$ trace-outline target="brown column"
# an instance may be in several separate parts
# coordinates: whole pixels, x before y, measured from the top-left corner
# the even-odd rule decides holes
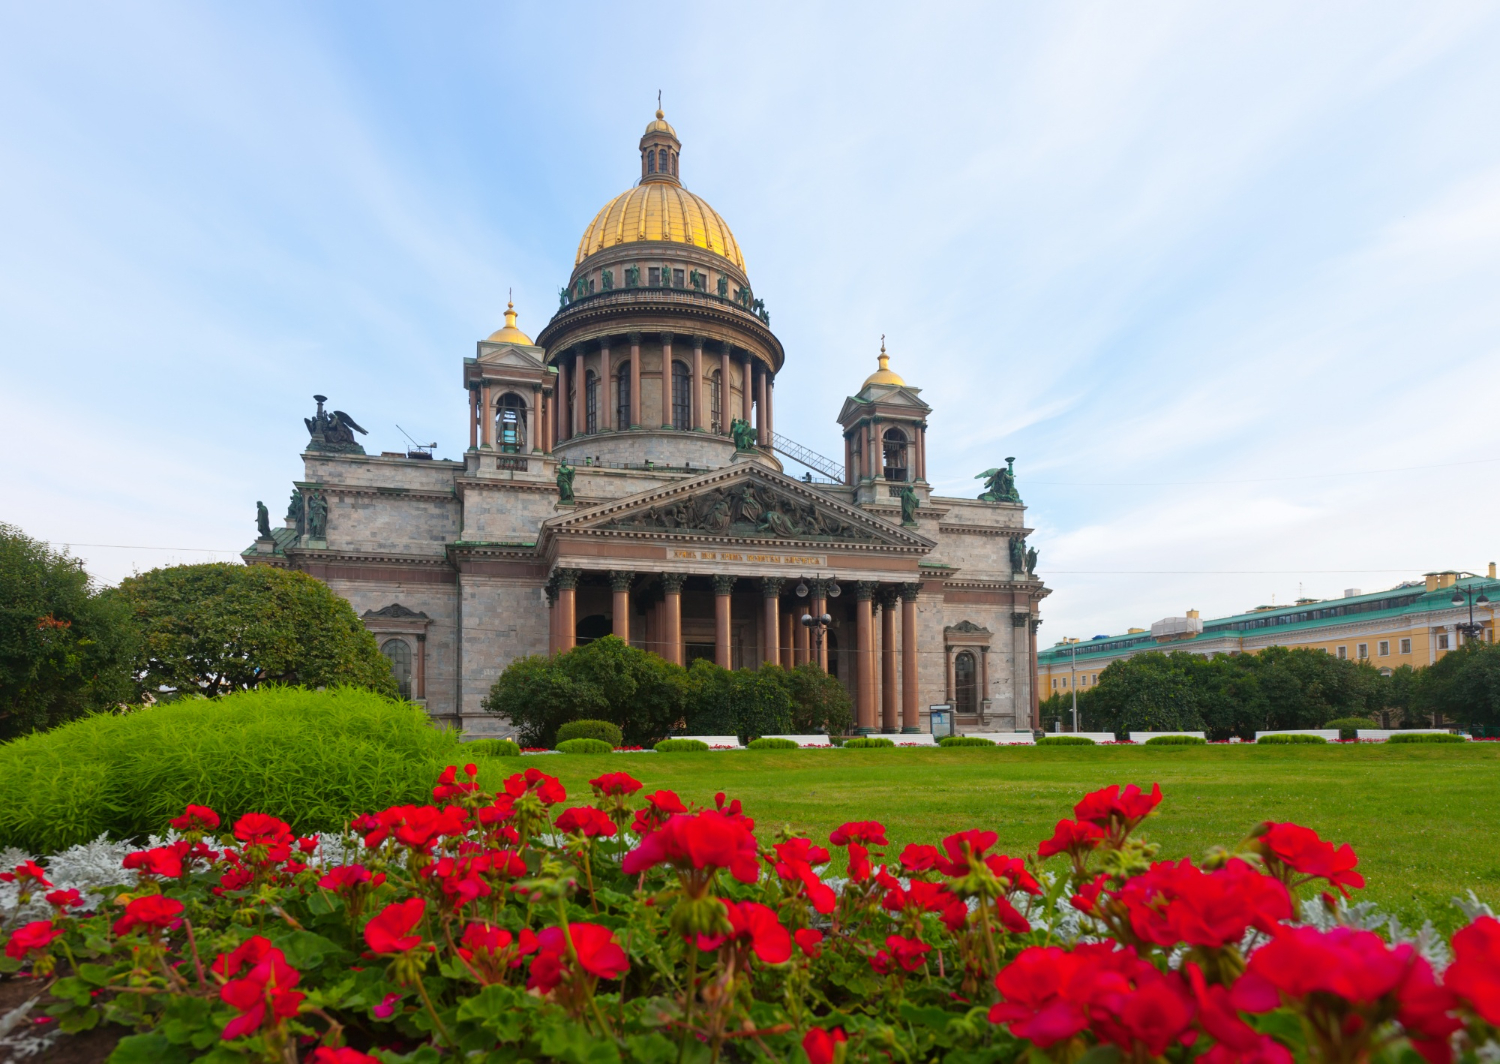
[[[742,366],[742,409],[741,418],[748,423],[752,422],[753,414],[754,360],[748,353]]]
[[[778,629],[779,611],[779,597],[784,579],[766,577],[760,579],[763,601],[764,629],[762,639],[761,660],[763,664],[775,664],[778,659],[780,642]]]
[[[845,466],[846,472],[845,479],[845,483],[852,485],[858,482],[853,466],[853,450],[851,438],[845,434]]]
[[[476,450],[478,442],[478,388],[471,386],[469,390],[470,426],[469,438],[469,450]]]
[[[602,431],[614,430],[616,405],[612,400],[611,392],[612,382],[610,344],[609,337],[604,337],[601,341],[599,387],[599,401],[602,407],[599,413],[599,426]]]
[[[629,336],[630,348],[630,428],[637,428],[641,426],[641,395],[640,350],[641,334],[632,332]]]
[[[713,577],[713,583],[715,595],[715,661],[719,666],[727,669],[732,667],[731,636],[731,615],[732,593],[736,578],[731,575],[718,574]]]
[[[953,647],[945,643],[944,649],[945,685],[945,701],[951,705],[955,705],[955,684]]]
[[[419,633],[416,637],[418,645],[416,676],[416,699],[425,700],[426,696],[425,688],[426,638],[426,633]]]
[[[662,652],[658,628],[659,615],[657,609],[658,602],[653,595],[645,606],[645,642],[644,649],[660,656]]]
[[[703,394],[704,386],[703,363],[703,346],[706,338],[700,336],[694,336],[693,342],[691,417],[691,427],[702,432],[705,426]]]
[[[530,437],[528,441],[530,451],[537,452],[543,449],[542,422],[542,393],[539,385],[534,385],[532,389],[532,401],[528,416],[528,429]]]
[[[861,733],[870,733],[876,730],[874,691],[872,611],[872,599],[876,584],[868,581],[859,581],[856,586],[856,629],[857,637],[854,667],[856,686],[856,706],[858,727]]]
[[[572,376],[572,435],[579,436],[586,434],[586,374],[583,349],[581,345],[574,348],[574,360]]]
[[[612,609],[612,633],[628,644],[630,640],[630,589],[634,576],[633,571],[611,570],[609,574],[613,596]]]
[[[559,569],[558,573],[559,579],[559,650],[564,653],[574,648],[576,644],[576,587],[581,571],[574,569]]]
[[[827,587],[824,581],[815,580],[812,585],[812,607],[811,612],[814,617],[820,617],[827,612]],[[826,631],[817,648],[817,663],[820,669],[827,673],[828,667],[828,651],[827,636]]]
[[[1028,627],[1029,635],[1028,645],[1029,649],[1029,665],[1028,669],[1030,690],[1029,695],[1033,730],[1040,730],[1041,726],[1039,707],[1039,694],[1037,680],[1036,627],[1040,622],[1034,617],[1029,619]]]
[[[727,435],[729,421],[733,418],[731,402],[732,395],[730,369],[731,364],[730,355],[730,344],[721,342],[720,349],[720,420],[719,433]]]
[[[548,619],[548,656],[555,655],[558,651],[558,618],[559,614],[557,585],[554,578],[545,585],[544,590],[547,605]]]
[[[796,626],[794,614],[791,607],[781,609],[779,630],[780,644],[780,662],[783,668],[790,669],[794,667],[793,656],[794,630]]]
[[[486,380],[481,387],[481,416],[480,427],[481,443],[484,448],[490,448],[493,442],[492,437],[494,425],[494,420],[492,415],[491,384]]]
[[[916,459],[915,480],[926,482],[925,451],[925,439],[926,425],[922,424],[916,427],[914,434],[915,439]]]
[[[767,376],[766,372],[757,373],[756,405],[756,438],[759,446],[766,447],[770,444],[769,430],[767,414]]]
[[[916,606],[921,584],[909,583],[901,585],[902,611],[901,712],[903,733],[915,733],[919,731],[919,712],[917,611]]]
[[[898,732],[900,728],[898,720],[898,650],[896,634],[896,609],[897,595],[894,590],[887,590],[882,596],[881,660],[882,668],[881,688],[882,732],[889,734]]]
[[[678,665],[683,665],[685,657],[682,639],[681,612],[681,590],[686,578],[685,574],[677,573],[667,573],[661,576],[665,595],[662,609],[664,623],[660,626],[666,630],[663,634],[668,646],[664,657]]]
[[[569,427],[571,423],[569,373],[567,364],[560,358],[556,366],[558,372],[556,386],[556,439],[558,443],[566,441],[570,436]]]
[[[661,424],[663,428],[673,428],[675,424],[674,414],[672,336],[669,332],[661,334],[663,348],[662,363],[662,409]]]
[[[774,447],[774,378],[768,375],[764,387],[765,399],[765,409],[763,417],[765,425],[766,447]]]
[[[810,637],[809,629],[800,622],[804,612],[810,613],[810,607],[793,609],[793,628],[794,666],[799,666],[808,662],[810,649],[809,645]]]

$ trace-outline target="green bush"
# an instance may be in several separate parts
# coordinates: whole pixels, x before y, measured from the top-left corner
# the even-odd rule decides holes
[[[844,747],[848,749],[892,748],[896,745],[893,740],[882,736],[861,736],[852,737],[845,742]]]
[[[996,744],[991,740],[975,736],[948,736],[939,740],[939,745],[946,748],[957,747],[974,747],[992,746]]]
[[[584,737],[561,740],[556,747],[557,752],[568,754],[608,754],[613,752],[614,747],[606,740]]]
[[[520,757],[520,748],[514,741],[507,739],[480,739],[464,744],[463,753],[480,756],[501,757]]]
[[[1325,744],[1327,740],[1323,737],[1318,735],[1289,733],[1276,733],[1261,736],[1255,740],[1257,744],[1285,745],[1298,744]]]
[[[34,853],[53,853],[106,832],[117,839],[165,833],[169,822],[190,803],[213,807],[228,825],[246,812],[264,812],[287,820],[298,833],[341,830],[349,816],[394,804],[430,802],[432,782],[446,764],[463,764],[469,757],[455,732],[434,727],[424,709],[357,688],[265,687],[216,699],[184,699],[122,715],[97,715],[0,746],[0,848],[13,845]]]
[[[582,738],[601,740],[613,748],[622,745],[623,739],[621,728],[609,721],[585,720],[569,721],[558,728],[556,737],[559,744],[565,741]]]
[[[779,750],[792,749],[799,749],[798,745],[794,740],[778,737],[761,737],[753,740],[747,744],[749,749],[775,749]]]
[[[1469,741],[1463,736],[1450,733],[1425,733],[1414,732],[1410,733],[1398,733],[1390,735],[1387,742],[1396,743],[1461,743]]]
[[[1036,745],[1095,745],[1095,741],[1089,737],[1072,734],[1058,733],[1045,736],[1036,740]]]
[[[655,744],[654,750],[659,753],[672,753],[701,752],[710,750],[709,745],[697,739],[666,739]]]
[[[1372,719],[1357,717],[1343,717],[1327,721],[1323,726],[1330,729],[1337,728],[1340,733],[1340,739],[1349,740],[1357,738],[1357,729],[1379,729],[1379,724]]]
[[[1186,735],[1162,735],[1148,738],[1144,745],[1206,745],[1206,739],[1201,737]]]
[[[686,731],[691,734],[753,736],[792,732],[794,703],[789,688],[787,671],[776,665],[767,665],[755,670],[727,670],[701,658],[688,669],[683,717]]]

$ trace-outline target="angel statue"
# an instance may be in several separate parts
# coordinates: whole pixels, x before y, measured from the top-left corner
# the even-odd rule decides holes
[[[342,411],[325,412],[324,406],[327,396],[314,395],[318,410],[312,418],[303,418],[310,435],[308,451],[323,451],[340,453],[365,454],[364,448],[355,441],[353,433],[367,434],[366,430],[357,424],[351,416]]]
[[[756,438],[757,434],[753,426],[745,419],[735,418],[730,425],[730,433],[738,451],[752,451],[756,449],[757,443]]]
[[[1007,468],[991,468],[975,477],[985,481],[985,492],[978,497],[978,501],[1020,503],[1021,499],[1017,491],[1013,467],[1014,457],[1007,457]]]

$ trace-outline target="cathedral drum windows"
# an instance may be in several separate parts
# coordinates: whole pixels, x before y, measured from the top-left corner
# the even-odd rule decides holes
[[[593,434],[599,432],[599,378],[593,370],[588,370],[586,376],[586,385],[585,389],[586,399],[586,433]]]
[[[674,429],[685,431],[691,429],[691,372],[685,364],[674,360],[672,364],[672,425]]]
[[[519,453],[526,449],[527,441],[526,407],[525,400],[514,392],[508,392],[499,398],[496,414],[496,437],[501,451],[507,453]]]
[[[615,412],[615,425],[621,428],[629,427],[631,423],[631,383],[630,362],[622,362],[616,374],[616,392],[617,398]]]
[[[723,377],[721,372],[714,372],[709,380],[710,432],[721,435],[725,433],[723,421]]]

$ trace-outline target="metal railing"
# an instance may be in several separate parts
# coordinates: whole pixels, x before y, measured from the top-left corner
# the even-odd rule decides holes
[[[808,468],[823,474],[834,483],[845,483],[845,469],[843,465],[800,444],[778,433],[772,432],[772,444],[774,449]]]

